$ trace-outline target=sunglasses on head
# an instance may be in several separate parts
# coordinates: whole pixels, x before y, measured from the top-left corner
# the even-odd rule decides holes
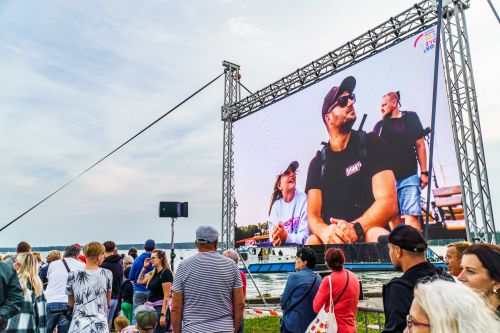
[[[348,102],[350,98],[353,102],[354,103],[356,102],[356,98],[354,93],[352,93],[352,94],[340,97],[337,100],[332,106],[330,109],[330,112],[335,107],[338,105],[341,107],[346,107],[348,103]]]

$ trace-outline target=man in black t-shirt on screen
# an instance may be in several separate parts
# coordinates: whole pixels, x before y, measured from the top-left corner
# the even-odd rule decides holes
[[[374,132],[384,140],[391,154],[393,162],[393,169],[396,179],[397,190],[399,206],[399,213],[406,223],[421,231],[421,227],[419,219],[422,214],[421,203],[421,190],[427,186],[428,180],[427,161],[425,143],[424,139],[425,133],[419,118],[415,112],[407,111],[403,111],[399,110],[400,100],[399,92],[390,92],[383,96],[381,105],[382,119],[374,126]],[[400,222],[399,215],[391,223],[391,230]],[[417,171],[417,161],[420,168],[420,176]]]
[[[308,197],[308,212],[309,228],[312,234],[305,244],[334,244],[360,242],[376,242],[379,236],[389,232],[384,228],[397,212],[397,199],[394,176],[391,166],[390,157],[383,141],[373,133],[368,134],[352,130],[356,117],[354,106],[356,100],[353,92],[356,84],[355,78],[350,76],[344,79],[340,85],[332,88],[325,97],[322,109],[322,117],[329,134],[329,142],[310,162],[306,186]]]

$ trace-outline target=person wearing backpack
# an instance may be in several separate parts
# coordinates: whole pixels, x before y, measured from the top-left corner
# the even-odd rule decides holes
[[[398,207],[395,179],[389,153],[382,139],[375,134],[352,130],[356,117],[354,105],[357,96],[353,93],[356,83],[355,77],[349,76],[343,80],[341,84],[330,89],[324,100],[322,111],[322,119],[328,131],[329,140],[310,162],[306,185],[309,228],[312,234],[305,243],[309,245],[318,244],[336,244],[360,242],[376,242],[380,235],[389,234],[385,228],[397,213]]]
[[[296,272],[291,274],[288,278],[280,303],[283,314],[281,325],[281,333],[303,333],[307,328],[316,315],[313,309],[313,300],[317,292],[321,282],[321,277],[312,271],[316,264],[316,253],[310,247],[303,247],[298,249],[295,262],[295,266]]]
[[[452,282],[455,280],[442,268],[437,267],[426,261],[426,251],[427,245],[423,236],[420,231],[410,225],[400,224],[393,229],[389,235],[380,237],[379,243],[388,244],[391,261],[396,270],[404,272],[402,276],[391,279],[388,283],[383,286],[383,301],[385,317],[384,333],[401,333],[407,325],[407,319],[414,296],[414,287],[420,281],[432,278],[441,278]]]

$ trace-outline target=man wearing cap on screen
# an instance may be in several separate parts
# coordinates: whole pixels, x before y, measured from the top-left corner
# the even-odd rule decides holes
[[[279,173],[275,182],[273,192],[271,198],[269,211],[268,226],[270,240],[274,246],[279,246],[283,244],[303,244],[310,235],[307,217],[307,195],[296,189],[297,170],[300,164],[296,161],[292,161],[285,170]]]
[[[413,299],[413,290],[416,284],[423,278],[436,277],[448,280],[453,281],[452,277],[443,269],[434,266],[426,261],[425,251],[427,247],[425,240],[420,231],[409,225],[402,224],[395,227],[389,235],[379,237],[379,243],[384,244],[388,244],[390,260],[396,269],[405,273],[400,277],[394,278],[383,286],[383,302],[386,321],[384,327],[383,333],[396,332],[403,332],[407,324],[406,317],[408,315]]]
[[[243,315],[244,305],[243,286],[239,271],[234,261],[222,255],[217,252],[218,238],[219,234],[216,229],[210,226],[200,226],[196,231],[196,239],[195,244],[199,253],[184,260],[178,266],[172,287],[173,294],[172,311],[172,323],[174,332],[190,333],[209,332],[234,332],[238,331]]]
[[[329,135],[329,140],[310,162],[306,186],[306,192],[308,196],[308,212],[309,228],[312,234],[305,244],[323,244],[363,242],[376,242],[379,235],[389,234],[385,227],[397,212],[397,199],[394,174],[391,168],[389,153],[382,140],[375,134],[351,130],[356,118],[354,106],[356,98],[353,92],[356,84],[355,77],[349,76],[343,80],[341,84],[330,89],[324,100],[322,111],[322,118]]]

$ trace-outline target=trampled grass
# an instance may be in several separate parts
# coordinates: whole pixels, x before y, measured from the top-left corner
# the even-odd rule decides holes
[[[244,329],[245,333],[280,333],[280,317],[265,316],[267,317],[258,317],[249,319],[245,319]],[[367,322],[365,326],[365,313],[358,312],[356,317],[357,325],[357,333],[372,333],[379,332],[378,327],[378,318],[377,313],[366,313],[366,320]],[[380,324],[383,325],[384,321],[384,315],[380,313]],[[366,326],[368,326],[368,330],[366,330]]]

